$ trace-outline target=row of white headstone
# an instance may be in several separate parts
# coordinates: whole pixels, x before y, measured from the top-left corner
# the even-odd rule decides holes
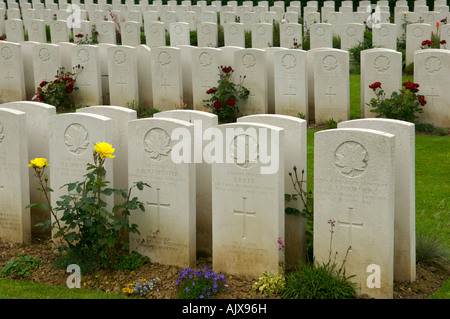
[[[31,100],[42,81],[52,81],[61,65],[70,70],[76,65],[84,66],[75,82],[79,90],[74,93],[75,105],[115,105],[126,106],[133,102],[142,102],[146,108],[155,108],[163,111],[179,108],[183,102],[191,109],[204,110],[208,89],[217,86],[220,65],[230,65],[234,68],[233,81],[237,83],[245,76],[243,85],[250,90],[250,97],[239,104],[242,114],[281,114],[295,116],[302,114],[306,120],[323,123],[331,119],[337,121],[350,119],[349,60],[349,53],[344,50],[325,48],[312,49],[308,51],[280,48],[254,49],[244,49],[236,47],[210,48],[200,48],[189,46],[148,48],[144,45],[136,47],[109,45],[40,44],[29,42],[18,44],[0,40],[0,102]],[[449,126],[448,89],[450,81],[448,69],[450,50],[435,49],[415,50],[415,82],[420,84],[420,94],[425,96],[427,103],[420,117],[423,121],[445,128]],[[375,95],[368,85],[380,81],[387,97],[402,87],[402,72],[401,53],[393,50],[379,48],[361,51],[361,117],[375,117],[367,104]]]
[[[80,109],[75,113],[56,115],[54,107],[36,102],[12,102],[0,107],[0,240],[4,242],[30,242],[31,225],[38,221],[51,218],[49,212],[29,211],[25,207],[30,202],[43,203],[32,171],[26,164],[33,157],[45,157],[50,161],[48,169],[52,206],[63,195],[68,194],[63,184],[83,180],[87,163],[92,163],[92,151],[96,142],[105,141],[114,145],[116,158],[106,160],[107,179],[116,189],[126,189],[141,180],[152,186],[134,194],[145,204],[146,212],[133,212],[129,221],[138,225],[140,234],[129,234],[130,248],[150,257],[153,262],[188,267],[195,267],[197,252],[212,254],[213,269],[225,273],[257,277],[265,271],[277,273],[284,262],[294,265],[306,256],[305,221],[302,217],[285,214],[284,193],[295,193],[289,174],[295,167],[306,172],[306,121],[290,116],[264,114],[242,117],[236,123],[218,125],[216,116],[206,112],[189,110],[177,110],[158,113],[155,118],[137,119],[136,112],[123,107],[97,106]],[[414,124],[384,119],[364,119],[342,122],[337,129],[315,133],[314,146],[314,254],[317,263],[333,261],[340,265],[345,257],[346,274],[356,283],[358,293],[377,298],[393,298],[393,280],[415,281],[415,171]],[[184,151],[188,150],[187,160],[183,162],[174,161],[180,153],[180,130],[188,133],[191,138],[182,140]],[[244,138],[246,148],[241,160],[235,158],[240,136]],[[261,169],[270,165],[277,168],[263,174]],[[286,248],[279,250],[279,238],[286,243]],[[292,207],[302,210],[301,201],[297,201]],[[120,199],[108,199],[109,208]]]

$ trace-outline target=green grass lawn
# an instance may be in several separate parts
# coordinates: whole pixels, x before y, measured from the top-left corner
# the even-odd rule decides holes
[[[450,242],[450,200],[449,196],[450,192],[449,182],[450,170],[450,136],[443,136],[416,135],[416,232],[438,236],[447,247]],[[96,299],[127,298],[123,296],[78,289],[71,289],[63,287],[52,287],[40,284],[0,278],[0,299],[31,299],[35,298],[46,299],[74,298],[79,299]],[[351,99],[351,118],[360,118],[360,88],[359,75],[350,75]],[[308,186],[308,190],[313,190],[313,178],[314,134],[317,130],[308,130],[308,143],[307,150],[308,158],[307,177],[311,182]],[[450,284],[448,280],[432,298],[448,299],[450,294]],[[405,82],[412,77],[404,77]]]

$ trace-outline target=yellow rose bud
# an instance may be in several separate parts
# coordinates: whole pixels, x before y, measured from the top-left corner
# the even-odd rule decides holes
[[[47,159],[43,158],[36,158],[32,160],[31,160],[29,165],[28,163],[28,167],[41,168],[50,166],[47,163]]]
[[[113,158],[116,156],[111,154],[116,150],[111,146],[111,145],[105,142],[103,142],[95,144],[95,152],[99,154],[99,155],[102,159],[106,157]]]

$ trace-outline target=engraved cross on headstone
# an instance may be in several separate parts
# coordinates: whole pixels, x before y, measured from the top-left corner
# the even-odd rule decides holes
[[[123,81],[123,76],[120,76],[120,80],[115,84],[120,85],[121,91],[122,94],[123,92],[123,86],[126,85],[127,85],[127,83]]]
[[[257,212],[251,212],[247,211],[246,206],[246,197],[242,197],[243,199],[243,209],[241,210],[234,210],[234,214],[237,215],[242,215],[243,217],[243,228],[242,239],[246,239],[246,216],[251,216],[255,217],[256,213]]]
[[[167,204],[161,203],[160,198],[160,189],[158,188],[155,190],[157,191],[156,198],[156,202],[147,202],[147,206],[154,207],[156,207],[156,229],[155,233],[159,232],[160,228],[160,216],[161,208],[170,208],[170,204],[168,202]]]
[[[434,106],[434,100],[435,96],[437,98],[440,96],[436,94],[434,94],[434,88],[431,88],[431,94],[426,94],[427,97],[431,97],[431,106]]]
[[[171,85],[167,83],[167,78],[163,77],[162,82],[161,80],[161,85],[164,89],[164,95],[167,96],[167,87],[170,87]]]
[[[324,94],[329,97],[329,105],[333,104],[332,103],[332,97],[337,95],[335,94],[337,93],[332,93],[332,88],[330,85],[329,90],[329,92]]]
[[[10,75],[10,71],[8,69],[6,76],[4,78],[8,80],[8,88],[11,89],[11,79],[12,79],[14,78]]]
[[[348,221],[342,221],[338,220],[338,224],[339,226],[348,227],[349,229],[348,237],[349,247],[349,251],[351,251],[352,243],[352,229],[355,228],[362,229],[363,223],[356,223],[352,221],[352,212],[353,208],[351,207],[349,207],[349,216]]]

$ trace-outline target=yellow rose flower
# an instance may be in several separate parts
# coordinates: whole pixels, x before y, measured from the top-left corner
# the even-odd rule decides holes
[[[113,158],[116,156],[111,154],[116,150],[111,146],[111,145],[105,142],[103,142],[95,144],[95,152],[99,154],[99,155],[102,159],[106,157]]]
[[[47,159],[43,158],[36,158],[32,160],[31,160],[29,165],[28,163],[28,167],[32,167],[39,168],[48,167],[49,165],[47,163]]]

